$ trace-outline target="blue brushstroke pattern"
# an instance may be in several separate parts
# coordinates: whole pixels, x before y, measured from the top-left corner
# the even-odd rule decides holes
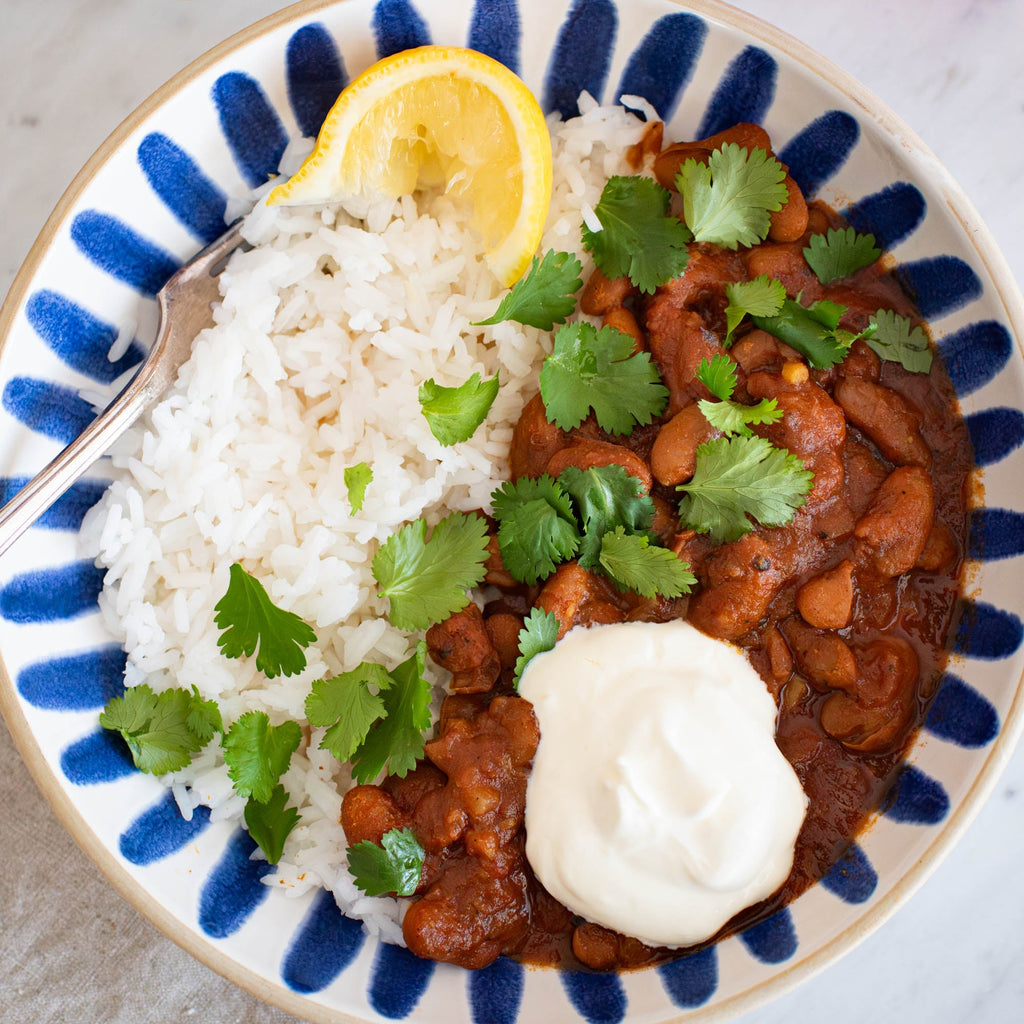
[[[44,289],[32,294],[25,305],[25,314],[30,324],[52,351],[66,364],[81,373],[103,383],[109,383],[140,362],[145,353],[141,346],[133,341],[121,358],[112,362],[106,357],[118,334],[117,328],[98,319],[75,302],[56,292]]]
[[[366,938],[361,922],[343,916],[330,890],[323,890],[318,893],[300,926],[292,938],[283,958],[281,969],[282,980],[294,991],[305,994],[322,991],[354,960]]]
[[[274,109],[257,81],[242,72],[229,72],[217,78],[212,93],[222,132],[232,153],[235,163],[247,184],[253,188],[261,186],[277,173],[281,157],[288,143],[287,134]]]
[[[71,531],[79,530],[85,515],[100,498],[108,485],[103,481],[83,480],[74,484],[45,511],[32,526],[54,530]],[[0,505],[4,504],[16,495],[29,481],[30,477],[9,477],[0,479]]]
[[[520,73],[520,53],[522,30],[517,0],[475,0],[467,42],[469,48],[485,54],[500,62],[516,74]]]
[[[984,508],[974,510],[971,515],[968,551],[970,557],[980,561],[992,561],[1024,554],[1024,513],[1000,508]]]
[[[924,722],[924,728],[942,739],[966,748],[979,748],[993,741],[998,734],[1000,727],[999,717],[995,708],[981,693],[953,674],[947,673],[943,678]]]
[[[962,308],[980,297],[983,291],[982,283],[971,267],[957,256],[942,255],[901,264],[893,272],[904,288],[914,299],[921,314],[925,319],[934,320]]]
[[[430,982],[435,966],[434,962],[417,957],[404,947],[382,943],[378,948],[371,971],[368,999],[373,1009],[382,1016],[392,1019],[402,1019],[413,1011]]]
[[[480,970],[469,972],[469,1000],[473,1024],[516,1024],[524,988],[524,970],[521,965],[505,957],[501,957],[489,966]]]
[[[658,966],[657,970],[667,994],[675,1005],[684,1008],[694,1008],[705,1004],[714,994],[717,989],[719,979],[717,953],[716,947],[713,946]]]
[[[622,75],[616,95],[617,103],[624,94],[644,97],[654,106],[662,120],[669,120],[675,111],[684,89],[690,80],[706,39],[708,29],[703,19],[688,13],[664,15],[656,21],[631,55]]]
[[[224,938],[236,932],[270,893],[270,888],[260,880],[265,876],[276,871],[275,867],[264,860],[254,860],[250,858],[258,847],[246,830],[238,829],[230,839],[224,852],[206,880],[200,894],[198,921],[203,931],[214,938]]]
[[[1013,350],[1013,343],[1007,328],[995,321],[981,321],[967,325],[942,339],[937,345],[957,394],[961,398],[974,392],[996,377],[1008,362]]]
[[[765,964],[778,964],[792,957],[797,950],[798,942],[789,907],[784,907],[766,919],[749,927],[739,934],[740,939],[754,958]]]
[[[47,623],[71,619],[95,610],[98,597],[102,589],[105,570],[96,568],[92,562],[84,560],[60,566],[33,570],[14,576],[0,591],[0,617],[19,624]]]
[[[564,120],[579,114],[577,102],[580,92],[585,90],[599,102],[603,99],[618,25],[617,10],[611,0],[575,0],[560,29],[550,57],[543,88],[542,106],[546,114],[556,110]]]
[[[102,270],[146,296],[154,296],[180,266],[180,261],[114,216],[93,210],[85,210],[73,219],[70,231],[72,241],[82,253]]]
[[[615,974],[602,974],[571,970],[559,972],[559,977],[574,1008],[590,1024],[617,1024],[625,1018],[627,1003],[625,990],[620,979]]]
[[[1018,449],[1024,442],[1024,413],[1017,409],[1006,407],[997,407],[974,413],[964,418],[974,451],[975,462],[980,468],[999,461]]]
[[[205,245],[210,243],[225,231],[226,195],[211,179],[204,174],[194,159],[168,136],[155,132],[147,135],[140,143],[136,155],[140,168],[153,189],[173,215],[188,231]]]
[[[833,110],[825,113],[809,124],[788,142],[778,155],[779,159],[788,166],[789,172],[806,196],[811,196],[826,182],[832,178],[844,164],[859,140],[860,128],[856,119],[843,111]]]
[[[299,28],[289,39],[286,50],[287,82],[289,102],[302,135],[309,137],[316,136],[328,112],[349,80],[342,58],[333,39],[321,23],[313,23]]]
[[[193,840],[210,825],[210,810],[203,806],[195,808],[190,821],[186,821],[181,815],[172,793],[168,791],[160,798],[159,802],[144,812],[122,833],[119,839],[119,851],[129,862],[141,866],[152,864],[177,852]]]
[[[776,61],[765,50],[748,45],[728,66],[709,102],[697,133],[697,138],[705,138],[740,122],[761,122],[774,100],[778,68]]]
[[[927,204],[920,190],[907,182],[897,182],[873,194],[863,198],[842,212],[844,217],[858,232],[872,234],[878,246],[883,249],[890,249],[913,233],[926,216]]]
[[[27,377],[15,376],[10,379],[4,387],[2,403],[5,410],[30,429],[61,442],[66,445],[76,438],[95,418],[96,414],[92,406],[81,397],[75,389],[50,382]]]
[[[93,785],[115,781],[131,774],[136,771],[129,749],[117,733],[101,729],[74,742],[63,750],[60,757],[60,767],[66,778],[75,785]]]
[[[17,688],[22,697],[32,705],[46,710],[79,711],[102,708],[108,701],[124,692],[123,678],[126,661],[126,654],[119,646],[111,644],[86,653],[50,658],[24,666],[17,675]]]
[[[857,904],[867,901],[876,890],[878,881],[877,873],[861,847],[853,842],[820,881],[823,886],[846,903]]]
[[[409,0],[379,0],[374,10],[372,25],[375,37],[378,57],[383,58],[404,50],[430,44],[432,40],[426,22]]]
[[[948,815],[950,804],[949,797],[941,784],[914,766],[908,765],[902,771],[890,791],[883,806],[883,814],[900,823],[924,825],[936,825]]]
[[[982,601],[964,601],[953,650],[957,653],[974,659],[997,660],[1009,657],[1018,650],[1024,637],[1024,626],[1017,615]]]

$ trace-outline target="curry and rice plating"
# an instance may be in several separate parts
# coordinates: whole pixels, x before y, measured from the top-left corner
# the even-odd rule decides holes
[[[331,485],[311,478],[299,440],[284,476],[307,477],[358,527],[336,543],[303,512],[256,547],[206,516],[153,511],[164,480],[140,468],[190,400],[180,394],[155,413],[91,529],[108,578],[108,611],[129,651],[129,689],[106,707],[100,721],[123,736],[140,768],[168,778],[185,812],[203,801],[240,816],[269,861],[334,891],[338,904],[422,956],[479,969],[503,954],[539,964],[614,970],[654,963],[743,927],[793,899],[830,869],[884,798],[942,672],[959,591],[973,457],[948,378],[914,308],[877,247],[819,201],[806,202],[760,126],[742,123],[707,139],[662,146],[662,124],[588,106],[578,124],[554,125],[555,189],[577,197],[550,215],[541,255],[509,293],[473,277],[475,319],[446,301],[444,314],[471,342],[461,382],[440,373],[455,349],[440,345],[434,371],[406,384],[417,396],[411,413],[391,395],[395,432],[407,411],[434,440],[418,449],[440,463],[460,452],[469,466],[448,491],[423,476],[412,504],[383,443],[353,424],[360,444],[330,463]],[[289,388],[326,449],[345,407],[285,356],[259,380],[263,395]],[[126,612],[136,537],[163,516],[182,534],[172,572],[166,531],[137,580],[145,616]],[[316,211],[270,230],[275,256],[321,230],[369,233],[344,213]],[[349,596],[332,610],[299,592],[318,569],[294,555],[309,535]],[[349,344],[359,328],[402,367],[401,340],[370,307],[345,312]],[[361,274],[337,254],[312,259],[317,288],[345,288]],[[399,200],[369,238],[440,216]],[[298,300],[279,351],[300,343],[314,319]],[[251,529],[272,513],[278,484],[243,506]],[[571,148],[587,135],[586,117],[616,126],[613,140]],[[274,477],[273,462],[250,443],[251,477]],[[287,275],[267,322],[281,315],[298,275]],[[457,258],[460,235],[437,247],[436,266]],[[366,390],[379,366],[358,379],[351,366],[336,375]],[[229,271],[222,322],[238,307]],[[397,523],[373,508],[412,507]],[[228,431],[216,451],[247,446]],[[411,260],[410,281],[436,272]],[[194,631],[205,631],[197,654],[185,648]]]

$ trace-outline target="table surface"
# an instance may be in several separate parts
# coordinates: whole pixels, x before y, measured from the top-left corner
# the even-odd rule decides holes
[[[0,723],[0,993],[0,1020],[30,1024],[143,1024],[194,1019],[208,1023],[286,1024],[297,1019],[262,1003],[201,965],[159,933],[114,892],[51,814]],[[46,217],[81,165],[127,114],[180,68],[228,35],[285,4],[263,0],[2,0],[4,30],[0,35],[0,140],[5,174],[0,179],[0,294],[5,294]],[[960,183],[994,236],[1018,281],[1024,281],[1024,175],[1024,2],[1020,0],[817,0],[739,0],[736,6],[775,23],[860,79],[921,135]],[[833,1024],[861,1024],[868,993],[872,1018],[913,1024],[996,1024],[1019,1019],[1024,1005],[1024,875],[1018,870],[1024,842],[1024,749],[1019,749],[964,837],[926,883],[895,916],[846,957],[791,993],[741,1018],[742,1024],[790,1024],[826,1020]]]

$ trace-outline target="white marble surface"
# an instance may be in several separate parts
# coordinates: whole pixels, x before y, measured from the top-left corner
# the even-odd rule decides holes
[[[159,935],[111,890],[49,812],[0,725],[0,1020],[14,1024],[187,1021],[282,1024],[295,1019],[234,988]],[[284,5],[265,0],[0,0],[0,149],[5,174],[0,179],[0,293],[6,293],[37,232],[73,175],[120,120],[175,71],[232,32]],[[1024,0],[742,0],[736,5],[775,24],[817,49],[865,83],[918,132],[960,182],[994,235],[1018,281],[1024,279]],[[1009,763],[989,800],[954,851],[897,915],[848,956],[803,986],[742,1018],[744,1024],[861,1024],[866,1018],[915,1024],[1004,1024],[1024,1017],[1024,872],[1024,752],[1021,748]]]

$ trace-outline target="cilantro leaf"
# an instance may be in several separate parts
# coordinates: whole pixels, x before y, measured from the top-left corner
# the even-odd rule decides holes
[[[587,322],[574,322],[559,328],[555,335],[553,352],[546,358],[540,372],[540,385],[543,403],[549,419],[564,430],[572,430],[584,420],[592,409],[601,428],[613,434],[628,434],[637,423],[647,424],[664,409],[668,399],[668,390],[661,382],[660,375],[648,352],[634,353],[634,340],[629,335],[610,327],[595,328]]]
[[[845,229],[829,229],[826,234],[819,233],[810,237],[808,246],[802,250],[807,263],[824,286],[838,279],[848,277],[875,262],[881,255],[881,250],[876,247],[874,235],[857,233],[852,226]]]
[[[599,560],[600,568],[618,585],[648,598],[658,595],[673,598],[689,592],[696,580],[688,565],[669,549],[651,545],[648,535],[630,535],[621,526],[602,536]]]
[[[378,692],[390,688],[393,680],[382,665],[364,662],[355,669],[330,678],[315,681],[305,703],[306,718],[313,727],[328,727],[319,747],[327,750],[340,761],[347,761],[365,739],[372,725],[386,714],[384,702]],[[378,694],[370,693],[370,685],[377,687]]]
[[[585,568],[593,568],[598,562],[603,534],[618,527],[624,527],[628,533],[646,533],[652,525],[654,514],[653,500],[645,491],[641,481],[627,472],[621,465],[596,466],[585,470],[570,466],[559,475],[558,482],[573,499],[583,528],[583,535],[579,550],[579,564]]]
[[[366,840],[348,848],[349,870],[354,879],[356,886],[369,896],[379,896],[394,892],[397,896],[406,897],[413,895],[419,885],[425,852],[410,828],[390,830],[383,835],[380,846]]]
[[[678,276],[686,267],[688,256],[686,246],[692,238],[686,226],[669,213],[671,194],[654,180],[641,176],[612,176],[605,185],[594,212],[602,227],[600,231],[593,231],[585,225],[582,230],[582,245],[593,254],[597,265],[608,278],[628,277],[642,292],[653,293],[658,286]]]
[[[267,714],[262,711],[251,711],[243,714],[233,723],[221,740],[228,773],[238,794],[265,803],[271,799],[274,787],[281,775],[286,771],[293,753],[297,749],[302,738],[301,727],[295,721],[286,721],[277,726],[271,725]]]
[[[230,567],[230,577],[227,591],[215,607],[215,623],[223,631],[217,642],[227,658],[237,658],[242,655],[251,656],[258,649],[256,667],[270,679],[282,674],[290,676],[302,671],[306,665],[304,648],[317,639],[312,628],[297,615],[279,608],[273,603],[262,584],[237,562]]]
[[[710,360],[704,358],[698,366],[695,375],[698,380],[705,385],[712,395],[722,401],[729,400],[735,389],[737,383],[736,364],[732,359],[720,353],[715,353]]]
[[[909,319],[890,310],[878,309],[869,321],[874,332],[865,332],[863,336],[867,345],[883,359],[898,362],[908,371],[926,373],[931,369],[932,356],[926,332],[919,326],[913,327]]]
[[[783,417],[783,410],[778,408],[776,399],[764,399],[753,405],[747,405],[729,400],[717,402],[706,400],[698,400],[698,406],[709,423],[723,434],[749,436],[753,433],[748,426],[775,422]]]
[[[683,198],[684,218],[696,241],[713,243],[729,249],[753,245],[766,238],[770,223],[770,213],[779,210],[788,197],[788,190],[784,182],[786,172],[780,163],[761,149],[745,149],[733,142],[711,152],[707,166],[691,159],[685,161],[676,176],[676,186]]]
[[[838,327],[841,318],[846,311],[846,306],[827,300],[819,300],[806,307],[797,300],[786,298],[779,315],[770,317],[752,316],[753,321],[758,328],[765,330],[802,354],[813,368],[826,369],[842,361],[846,356],[852,343],[866,333],[856,334]]]
[[[492,512],[499,525],[497,536],[504,567],[520,582],[532,584],[553,572],[557,564],[573,557],[578,549],[580,537],[570,499],[560,484],[547,475],[536,478],[522,477],[517,482],[507,481],[492,493]]]
[[[737,381],[734,362],[725,356],[716,353],[710,360],[703,359],[697,368],[696,376],[719,401],[699,400],[697,404],[705,418],[711,425],[726,435],[738,434],[751,435],[748,424],[773,423],[782,417],[783,411],[778,409],[776,399],[764,399],[751,406],[730,400]]]
[[[487,326],[510,320],[548,331],[552,330],[555,323],[564,323],[576,306],[575,294],[582,285],[582,266],[576,255],[549,249],[540,260],[535,256],[527,274],[514,284],[510,292],[501,300],[495,313],[489,319],[474,322],[473,326]]]
[[[454,512],[436,525],[428,541],[426,521],[421,519],[405,525],[381,546],[372,561],[372,574],[381,588],[380,595],[390,600],[390,621],[399,629],[414,630],[425,629],[464,607],[469,601],[466,591],[481,582],[485,574],[484,564],[489,556],[487,524],[480,516]]]
[[[434,436],[442,445],[449,446],[469,439],[485,419],[498,392],[499,386],[498,375],[483,382],[479,373],[473,373],[470,378],[458,387],[439,386],[431,377],[420,386],[418,394],[422,412]]]
[[[384,716],[369,731],[352,756],[352,773],[357,782],[366,783],[378,776],[386,767],[391,774],[402,778],[413,768],[423,752],[423,732],[431,726],[431,685],[423,676],[427,645],[420,640],[411,657],[390,672],[391,685],[379,693],[384,707]]]
[[[276,783],[268,800],[263,802],[250,798],[246,804],[243,817],[250,835],[264,853],[269,864],[276,864],[280,861],[286,839],[302,817],[295,807],[285,807],[289,798],[283,786]]]
[[[531,611],[518,635],[519,656],[515,665],[513,685],[516,689],[527,663],[536,655],[554,649],[561,623],[553,613],[534,607]]]
[[[784,525],[791,520],[796,509],[804,504],[813,484],[813,474],[804,468],[801,460],[787,450],[774,447],[765,438],[740,436],[731,438],[717,438],[698,447],[695,474],[688,483],[677,485],[676,489],[687,492],[680,501],[680,515],[683,526],[708,535],[717,543],[735,540],[752,529],[751,516],[766,527]]]
[[[726,283],[725,290],[728,300],[726,308],[727,332],[722,344],[727,347],[731,344],[732,333],[746,315],[773,316],[779,313],[786,298],[785,285],[763,274],[749,281]]]
[[[366,491],[373,478],[372,468],[366,462],[360,462],[350,467],[346,467],[343,472],[343,478],[347,490],[350,507],[353,513],[358,513],[362,509]]]
[[[190,691],[175,687],[156,694],[149,685],[143,683],[126,689],[123,695],[110,699],[99,716],[99,723],[103,728],[120,733],[128,746],[135,764],[141,771],[157,775],[183,769],[222,726],[220,713],[215,701],[204,701],[195,687]]]

